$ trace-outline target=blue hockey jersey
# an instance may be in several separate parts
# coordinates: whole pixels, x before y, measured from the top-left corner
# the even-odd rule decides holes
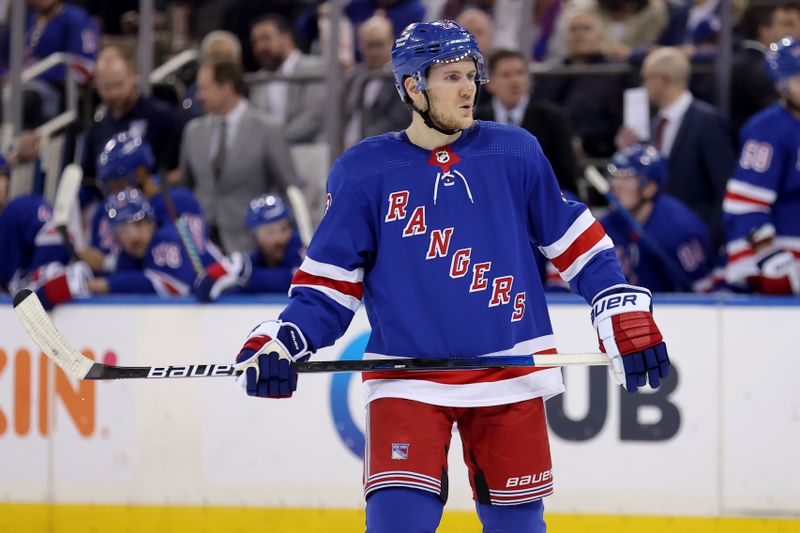
[[[156,293],[162,296],[184,296],[190,294],[195,277],[195,273],[188,255],[174,226],[167,223],[156,230],[144,259],[137,259],[122,251],[118,255],[115,272],[107,276],[110,294],[141,294]]]
[[[20,196],[11,201],[0,214],[0,252],[2,256],[0,263],[0,288],[13,292],[26,284],[26,279],[39,267],[54,262],[65,264],[69,263],[69,255],[63,244],[61,237],[52,223],[52,207],[40,196]]]
[[[728,182],[723,203],[724,220],[727,237],[728,264],[726,268],[726,280],[730,283],[739,283],[747,278],[758,274],[751,242],[767,240],[774,237],[774,244],[778,247],[792,252],[800,259],[800,161],[797,154],[800,149],[800,121],[779,104],[774,104],[752,117],[740,131],[741,151],[736,173]]]
[[[259,249],[250,254],[252,272],[246,283],[240,287],[241,292],[248,293],[284,293],[289,290],[293,276],[302,263],[305,253],[304,247],[300,238],[299,232],[295,230],[286,248],[283,260],[277,266],[267,266]]]
[[[84,81],[91,79],[100,39],[97,27],[90,15],[81,7],[67,3],[56,15],[41,28],[36,27],[37,13],[33,10],[29,10],[26,15],[24,42],[26,56],[22,59],[24,68],[57,52],[73,53],[74,61],[72,66],[78,74],[78,79]],[[53,82],[64,81],[66,69],[61,64],[46,71],[38,78]],[[9,67],[10,41],[8,33],[4,40],[1,56],[3,63],[0,69],[0,73],[5,73]]]
[[[315,349],[332,344],[345,331],[363,299],[372,329],[364,357],[441,357],[552,352],[556,347],[532,245],[538,246],[574,290],[588,301],[606,287],[625,283],[610,240],[585,205],[563,199],[552,170],[535,138],[523,129],[478,121],[451,145],[431,151],[412,144],[404,131],[389,133],[358,142],[335,161],[328,180],[328,207],[290,290],[290,301],[280,319],[297,324]],[[389,396],[407,398],[438,405],[467,406],[506,404],[540,396],[549,397],[564,390],[559,369],[491,369],[457,372],[365,373],[366,400]]]
[[[209,246],[205,218],[202,208],[193,193],[183,187],[169,189],[176,213],[184,222],[192,242],[195,246],[204,264],[211,260],[203,257],[210,253],[217,255],[216,250]],[[115,240],[111,226],[103,208],[96,210],[92,218],[91,235],[90,244],[99,250],[105,255],[114,258],[120,251],[119,246]],[[155,213],[158,226],[173,223],[163,195],[160,193],[149,199]],[[109,260],[106,264],[108,272],[114,270],[113,261]]]
[[[643,225],[643,229],[658,243],[666,254],[675,259],[674,263],[680,267],[692,284],[692,288],[698,292],[706,292],[712,288],[712,250],[709,231],[703,221],[690,209],[676,198],[662,193],[655,198],[653,209],[649,218]],[[623,273],[631,284],[647,287],[651,292],[673,292],[679,289],[680,283],[674,279],[657,254],[646,245],[630,227],[623,216],[613,210],[601,220],[603,227],[614,243]]]

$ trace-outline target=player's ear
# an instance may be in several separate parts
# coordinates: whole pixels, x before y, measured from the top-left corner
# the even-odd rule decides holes
[[[403,81],[403,85],[407,93],[412,100],[416,105],[419,105],[418,100],[420,98],[422,98],[422,94],[417,87],[415,80],[411,76],[406,76]]]

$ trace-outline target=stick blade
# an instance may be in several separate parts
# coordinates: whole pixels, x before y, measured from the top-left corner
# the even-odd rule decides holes
[[[40,349],[63,370],[69,375],[78,379],[84,379],[92,367],[94,363],[72,347],[63,337],[53,324],[35,293],[28,289],[21,289],[13,298],[14,309],[23,326]]]

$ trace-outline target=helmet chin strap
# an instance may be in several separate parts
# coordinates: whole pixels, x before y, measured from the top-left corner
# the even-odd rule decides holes
[[[409,97],[406,98],[406,103],[410,106],[412,110],[420,115],[426,126],[448,136],[453,135],[463,130],[462,128],[454,129],[446,129],[436,124],[430,114],[431,104],[429,97],[426,90],[423,90],[422,93],[426,101],[428,109],[426,112],[422,110],[414,104],[413,100]],[[480,89],[480,85],[476,82],[476,92],[474,97],[473,104],[477,103],[478,97],[478,93]]]
[[[427,91],[422,91],[428,107],[428,110],[424,111],[417,107],[409,97],[406,101],[413,111],[419,114],[423,120],[426,126],[448,136],[453,135],[461,131],[461,129],[446,129],[436,124],[430,114],[431,104],[428,96]]]

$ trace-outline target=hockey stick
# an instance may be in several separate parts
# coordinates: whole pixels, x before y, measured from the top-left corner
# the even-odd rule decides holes
[[[627,209],[623,207],[616,195],[610,190],[610,185],[604,176],[592,165],[588,165],[585,170],[584,175],[588,182],[613,205],[618,213],[623,217],[630,228],[638,234],[642,241],[658,258],[663,264],[670,279],[681,290],[693,293],[692,282],[676,262],[663,248],[642,226]]]
[[[305,197],[298,187],[291,185],[286,188],[286,195],[294,212],[294,216],[303,245],[307,247],[310,243],[313,232],[313,227],[307,203]]]
[[[70,214],[77,199],[78,192],[83,178],[83,172],[81,167],[76,164],[69,164],[65,168],[61,176],[58,186],[54,202],[53,217],[53,223],[62,238],[64,246],[74,260],[80,260],[73,243],[70,238],[67,227],[69,222]]]
[[[179,216],[175,207],[170,190],[170,185],[165,179],[161,184],[161,192],[164,199],[168,214],[179,235],[182,244],[190,259],[191,264],[198,278],[204,275],[205,271],[198,250],[194,243],[190,232],[185,220]]]
[[[34,292],[24,288],[16,294],[13,301],[14,308],[23,326],[43,352],[70,376],[79,379],[104,380],[142,378],[181,378],[230,376],[239,374],[232,364],[198,364],[132,367],[113,366],[95,362],[83,355],[69,344],[55,327]],[[423,359],[415,358],[403,358],[372,360],[339,360],[304,362],[294,364],[299,373],[413,370],[458,370],[483,368],[586,365],[605,365],[610,361],[605,354],[592,353],[588,354],[521,355]]]

